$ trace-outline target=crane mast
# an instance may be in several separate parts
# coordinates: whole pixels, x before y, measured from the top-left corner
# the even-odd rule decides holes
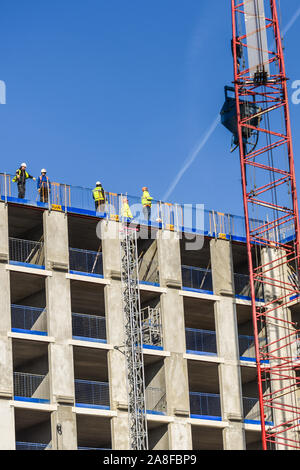
[[[248,260],[251,294],[252,314],[256,359],[258,389],[263,449],[300,449],[299,431],[300,413],[296,395],[299,385],[299,361],[297,351],[298,338],[300,333],[296,310],[293,306],[299,301],[299,217],[286,75],[283,51],[276,0],[231,0],[232,26],[232,50],[234,62],[234,82],[235,118],[233,136],[235,146],[239,148]],[[223,124],[229,128],[228,120],[229,99],[223,111]],[[264,302],[257,303],[257,291],[264,293]]]

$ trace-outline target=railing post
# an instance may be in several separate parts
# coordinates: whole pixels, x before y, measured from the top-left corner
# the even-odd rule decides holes
[[[5,204],[7,204],[7,182],[6,173],[4,173],[4,186],[5,196],[4,194],[5,198]]]

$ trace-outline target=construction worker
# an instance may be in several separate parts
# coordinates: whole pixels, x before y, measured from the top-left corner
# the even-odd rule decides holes
[[[42,169],[40,177],[38,179],[37,184],[37,188],[40,195],[40,202],[48,203],[49,199],[49,196],[51,192],[51,183],[47,175],[46,174],[46,169]]]
[[[144,187],[142,188],[143,194],[141,200],[143,208],[143,213],[146,220],[149,221],[151,217],[151,210],[152,202],[153,198],[150,195],[148,191],[148,187]]]
[[[105,212],[105,204],[106,200],[105,196],[105,192],[100,181],[98,181],[97,180],[95,189],[92,191],[94,202],[95,200],[95,206],[96,212]]]
[[[26,181],[27,179],[31,179],[36,180],[36,178],[32,176],[26,171],[27,167],[26,163],[22,163],[17,171],[15,176],[12,180],[12,182],[16,182],[18,186],[18,198],[23,199],[25,198],[26,185]]]
[[[133,219],[132,213],[129,206],[127,197],[125,197],[122,199],[122,203],[121,216],[128,219]]]

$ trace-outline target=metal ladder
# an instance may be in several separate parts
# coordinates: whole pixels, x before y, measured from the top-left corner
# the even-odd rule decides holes
[[[146,412],[145,397],[145,388],[144,365],[142,346],[142,328],[140,298],[138,269],[137,240],[136,230],[128,227],[126,223],[123,223],[120,235],[121,251],[121,272],[122,288],[123,306],[125,326],[125,353],[127,365],[128,408],[130,441],[130,448],[133,450],[148,450],[148,438]]]

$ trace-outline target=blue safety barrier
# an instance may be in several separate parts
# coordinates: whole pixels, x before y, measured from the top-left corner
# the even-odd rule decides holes
[[[216,332],[212,331],[197,329],[187,328],[185,329],[186,337],[186,347],[187,353],[213,355],[217,355]]]
[[[75,398],[76,406],[96,408],[109,409],[110,405],[109,394],[109,384],[105,382],[83,380],[79,379],[75,379]]]
[[[201,419],[222,420],[221,414],[221,410],[220,395],[218,394],[207,393],[195,392],[190,392],[189,397],[190,395],[190,411],[191,417]]]
[[[95,315],[75,313],[72,313],[72,330],[73,338],[77,339],[81,339],[95,341],[106,342],[106,322],[105,317]]]

